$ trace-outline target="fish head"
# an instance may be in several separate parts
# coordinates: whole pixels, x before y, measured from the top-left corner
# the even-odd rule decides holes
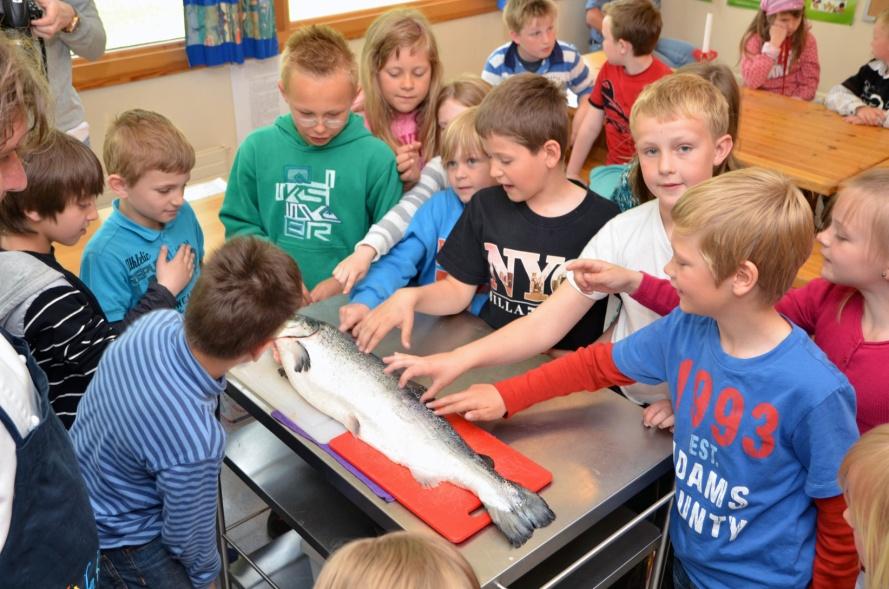
[[[314,338],[318,337],[322,324],[317,320],[301,315],[297,315],[288,322],[275,339],[276,354],[286,372],[288,368],[297,373],[309,370],[311,366],[310,356],[307,347],[303,344]]]
[[[322,324],[320,321],[303,315],[297,314],[285,324],[284,328],[278,334],[277,338],[289,338],[304,339],[312,337],[316,335],[320,332]]]

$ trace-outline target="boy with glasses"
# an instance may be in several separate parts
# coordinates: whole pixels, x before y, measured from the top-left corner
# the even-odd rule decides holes
[[[320,300],[341,292],[343,287],[332,275],[334,267],[350,253],[367,232],[401,197],[402,188],[392,151],[365,128],[362,119],[349,111],[357,90],[357,70],[354,57],[342,35],[325,26],[309,26],[297,30],[288,40],[282,57],[279,89],[291,113],[280,116],[273,125],[257,129],[240,146],[234,162],[220,216],[228,238],[240,235],[256,235],[268,239],[282,248],[296,260],[301,268],[305,287],[310,290],[312,299]]]

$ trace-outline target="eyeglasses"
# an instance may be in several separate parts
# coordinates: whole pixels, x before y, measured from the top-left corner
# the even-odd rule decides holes
[[[324,126],[329,129],[337,129],[343,127],[348,119],[348,115],[346,118],[337,118],[323,117],[321,120]],[[311,117],[293,117],[298,125],[311,128],[317,126],[319,122],[319,117],[315,116]]]

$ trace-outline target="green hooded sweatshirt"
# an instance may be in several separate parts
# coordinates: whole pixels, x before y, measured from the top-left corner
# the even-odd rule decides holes
[[[330,277],[335,266],[353,251],[354,247],[401,197],[402,186],[391,149],[367,131],[360,116],[351,113],[346,126],[324,146],[314,146],[306,142],[297,131],[289,114],[278,117],[274,125],[260,128],[251,133],[240,146],[234,161],[220,215],[227,239],[238,235],[255,235],[268,239],[290,254],[299,263],[305,285],[311,290],[319,282]]]

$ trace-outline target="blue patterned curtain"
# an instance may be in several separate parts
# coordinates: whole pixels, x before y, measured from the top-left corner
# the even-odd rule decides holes
[[[187,57],[191,66],[212,66],[227,63],[243,63],[246,58],[266,58],[278,54],[278,42],[275,27],[275,16],[273,0],[184,0]]]

